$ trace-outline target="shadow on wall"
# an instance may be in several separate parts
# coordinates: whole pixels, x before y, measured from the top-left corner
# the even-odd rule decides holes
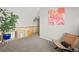
[[[62,33],[64,34],[60,37],[60,41],[63,41],[65,33]]]
[[[76,46],[77,47],[79,48],[79,40]],[[78,32],[77,30],[78,33],[78,37],[79,35],[79,28],[78,26]]]

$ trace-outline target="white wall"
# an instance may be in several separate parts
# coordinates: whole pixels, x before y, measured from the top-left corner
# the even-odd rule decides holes
[[[65,32],[66,34],[66,32],[74,34],[79,35],[79,8],[65,8],[64,22],[64,25],[48,25],[48,9],[55,9],[53,8],[42,8],[40,12],[40,37],[47,39],[51,41],[52,40],[60,39]]]
[[[3,7],[8,9],[6,10],[12,11],[20,16],[19,17],[19,18],[16,26],[19,27],[24,27],[31,26],[35,25],[36,26],[33,22],[34,17],[36,17],[40,9],[40,7]]]

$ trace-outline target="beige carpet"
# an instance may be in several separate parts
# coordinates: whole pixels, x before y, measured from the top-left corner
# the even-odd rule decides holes
[[[7,44],[3,46],[0,46],[0,52],[55,52],[56,51],[53,47],[53,43],[48,41],[44,39],[39,39],[41,38],[37,35],[33,35],[35,36],[28,38],[24,38],[13,41],[12,41]]]

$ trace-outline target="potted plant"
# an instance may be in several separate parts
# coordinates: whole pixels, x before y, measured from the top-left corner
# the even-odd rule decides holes
[[[2,33],[2,38],[3,40],[7,40],[10,39],[11,35],[11,33],[10,32],[16,29],[15,28],[15,27],[18,17],[19,19],[18,15],[17,15],[12,12],[10,12],[6,9],[4,9],[0,8],[0,30]],[[1,15],[2,15],[2,16],[1,17]]]

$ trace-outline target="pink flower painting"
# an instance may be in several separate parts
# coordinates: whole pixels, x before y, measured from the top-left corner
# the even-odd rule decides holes
[[[52,10],[54,9],[49,10],[48,13],[48,24],[51,25],[49,24],[53,25],[52,24],[60,25],[64,25],[64,8],[55,8],[57,9]]]

